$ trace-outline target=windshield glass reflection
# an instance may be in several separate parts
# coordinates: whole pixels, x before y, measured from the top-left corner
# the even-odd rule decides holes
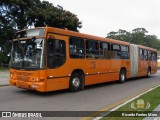
[[[11,56],[10,67],[17,68],[25,69],[30,68],[30,69],[33,68],[42,68],[46,67],[44,65],[44,51],[43,53],[44,49],[44,39],[42,38],[38,39],[34,38],[30,39],[24,40],[18,40],[13,42]]]

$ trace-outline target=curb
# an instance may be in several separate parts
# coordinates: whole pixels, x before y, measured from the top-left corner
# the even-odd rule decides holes
[[[9,84],[3,84],[5,85],[0,85],[0,87],[9,86],[11,85]]]

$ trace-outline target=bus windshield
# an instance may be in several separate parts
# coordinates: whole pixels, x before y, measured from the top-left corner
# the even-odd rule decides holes
[[[40,69],[45,67],[45,61],[44,63],[45,58],[44,53],[44,39],[42,38],[31,38],[33,39],[19,40],[13,41],[11,55],[10,66],[11,68],[24,69]]]

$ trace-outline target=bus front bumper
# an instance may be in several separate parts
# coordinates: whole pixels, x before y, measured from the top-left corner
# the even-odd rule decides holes
[[[28,82],[17,80],[10,79],[10,85],[13,86],[17,86],[17,87],[26,89],[35,90],[41,92],[45,92],[45,90],[44,85],[45,87],[44,82]]]

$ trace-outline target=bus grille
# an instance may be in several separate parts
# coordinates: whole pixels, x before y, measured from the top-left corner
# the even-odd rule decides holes
[[[22,76],[17,76],[17,80],[25,81],[29,81],[30,77]]]

